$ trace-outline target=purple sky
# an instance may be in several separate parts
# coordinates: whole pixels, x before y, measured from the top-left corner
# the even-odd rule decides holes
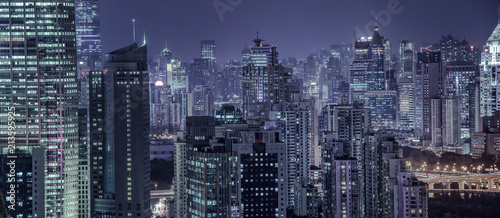
[[[258,29],[261,37],[271,44],[277,45],[280,58],[293,57],[304,58],[313,51],[323,48],[329,48],[331,44],[352,42],[355,26],[364,31],[366,23],[375,20],[370,12],[388,11],[388,3],[397,4],[394,11],[399,14],[392,14],[389,21],[383,16],[379,16],[380,33],[393,43],[393,50],[397,49],[396,43],[402,39],[418,42],[418,47],[424,44],[438,42],[441,36],[450,33],[460,40],[465,38],[475,46],[482,46],[497,24],[497,8],[500,4],[499,0],[216,0],[100,0],[101,27],[104,53],[132,43],[132,17],[137,20],[137,36],[142,43],[144,23],[146,30],[146,35],[150,56],[157,55],[163,48],[166,39],[175,57],[187,62],[200,56],[200,41],[206,39],[216,39],[216,53],[218,61],[241,58],[240,52],[244,45],[254,38]],[[213,5],[214,2],[221,2],[229,6],[232,11],[225,11],[222,21]],[[228,2],[234,2],[232,7]]]

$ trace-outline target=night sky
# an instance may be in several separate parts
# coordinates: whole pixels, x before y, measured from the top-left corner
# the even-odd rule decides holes
[[[385,11],[392,15],[390,21],[380,14],[379,19],[380,33],[393,43],[392,50],[396,53],[398,40],[405,39],[416,42],[418,47],[439,41],[441,35],[450,34],[459,39],[466,39],[475,46],[482,46],[497,24],[500,1],[496,0],[216,0],[102,0],[100,4],[102,42],[104,53],[132,43],[132,18],[136,18],[137,37],[142,42],[144,26],[150,57],[158,55],[163,48],[166,38],[175,58],[181,58],[184,63],[200,56],[200,41],[206,39],[216,39],[216,54],[218,62],[241,58],[241,49],[255,37],[257,29],[261,37],[271,44],[277,45],[280,59],[290,57],[305,58],[312,52],[322,48],[329,48],[331,44],[352,43],[355,26],[364,32],[368,22],[376,20],[369,11]],[[225,11],[222,21],[214,7],[214,2],[220,2],[232,11]],[[394,15],[387,9],[390,2],[395,5]],[[233,2],[233,6],[227,2]]]

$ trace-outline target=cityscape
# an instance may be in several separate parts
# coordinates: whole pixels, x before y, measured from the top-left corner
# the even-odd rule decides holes
[[[144,1],[122,0],[0,0],[0,217],[13,218],[109,218],[120,217],[183,218],[244,217],[323,218],[498,217],[500,213],[500,35],[500,2],[491,0],[478,1],[382,0],[322,1],[278,0]]]

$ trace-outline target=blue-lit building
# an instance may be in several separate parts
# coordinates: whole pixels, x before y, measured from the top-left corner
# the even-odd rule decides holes
[[[99,4],[99,0],[79,0],[75,1],[76,35],[78,67],[79,76],[85,76],[89,70],[98,70],[100,66],[99,65],[101,61],[101,42],[100,25]]]
[[[397,108],[398,94],[396,90],[385,90],[383,91],[369,91],[365,94],[367,101],[366,108],[371,110],[371,126],[373,131],[388,129],[396,129],[398,121],[398,112]]]
[[[44,200],[39,202],[37,215],[48,217],[73,217],[78,216],[78,163],[79,159],[78,144],[78,108],[76,35],[75,24],[75,8],[73,0],[49,0],[41,2],[37,1],[25,2],[5,1],[0,2],[0,82],[0,111],[6,115],[8,111],[15,111],[16,115],[15,125],[22,128],[17,129],[15,143],[19,149],[29,150],[35,146],[42,146],[45,150],[45,163],[39,166],[46,168],[41,172],[46,175],[40,187],[45,196],[39,197]],[[8,119],[0,119],[0,148],[4,148],[8,143]],[[8,110],[9,107],[15,107],[15,110]]]
[[[362,37],[361,39],[354,42],[354,58],[349,68],[350,75],[349,76],[349,99],[351,103],[357,101],[362,102],[366,101],[365,93],[368,91],[386,90],[386,74],[384,66],[385,58],[384,60],[385,52],[384,53],[385,45],[385,40],[380,35],[377,27],[375,27],[373,36],[368,38]]]
[[[461,133],[461,138],[470,138],[471,134],[479,131],[479,89],[479,67],[471,62],[467,63],[451,63],[446,66],[446,78],[445,85],[446,89],[445,91],[447,96],[452,96],[458,99],[460,117]]]

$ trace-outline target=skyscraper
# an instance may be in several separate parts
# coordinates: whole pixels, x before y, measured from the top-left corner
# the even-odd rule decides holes
[[[97,70],[101,61],[101,38],[100,31],[99,0],[80,0],[75,2],[75,7],[76,29],[78,68],[79,75],[85,76],[89,70]]]
[[[250,51],[248,55],[248,60],[245,60],[246,65],[243,66],[242,80],[243,102],[243,108],[245,117],[259,116],[263,116],[265,112],[269,111],[270,105],[281,102],[285,102],[290,100],[290,89],[291,69],[278,64],[278,53],[275,45],[262,44],[263,40],[258,38],[254,40],[255,45],[250,47]]]
[[[422,80],[416,84],[420,87],[415,87],[422,92],[416,92],[415,99],[416,110],[415,115],[416,123],[415,132],[416,136],[422,136],[423,140],[430,141],[432,137],[431,128],[431,99],[439,99],[444,93],[444,68],[441,60],[441,56],[439,52],[426,52],[422,53],[418,53],[418,61],[416,69],[416,74],[417,80]]]
[[[150,187],[149,148],[149,75],[147,64],[147,46],[135,43],[106,54],[103,66],[105,70],[101,71],[92,71],[89,75],[89,89],[90,151],[91,187],[90,191],[91,197],[91,211],[92,217],[122,217],[129,216],[150,217],[150,199],[149,195]]]
[[[45,179],[43,184],[46,189],[38,191],[44,192],[44,205],[36,205],[45,217],[78,217],[78,112],[76,35],[74,14],[75,14],[74,0],[49,0],[42,2],[15,2],[5,1],[0,4],[0,43],[0,110],[4,113],[15,112],[16,116],[15,124],[17,128],[15,140],[8,140],[8,120],[6,116],[0,119],[0,148],[15,142],[16,148],[23,149],[29,152],[33,146],[41,146],[44,150],[44,169]]]
[[[415,60],[415,43],[411,42],[407,40],[401,40],[400,42],[399,55],[399,66],[400,66],[398,70],[398,82],[402,79],[410,79],[410,81],[413,81],[414,75],[413,77],[414,72]]]
[[[282,138],[287,147],[287,151],[288,197],[288,201],[287,205],[290,207],[294,206],[295,196],[295,186],[302,180],[308,181],[310,165],[320,166],[320,152],[317,148],[318,141],[317,136],[317,118],[314,99],[304,99],[298,98],[296,101],[288,103],[281,103],[273,106],[272,111],[269,112],[269,119],[275,121],[276,128],[281,130]]]
[[[398,81],[398,110],[397,108],[398,114],[398,129],[403,130],[415,130],[415,84],[412,80],[407,78],[403,78]]]
[[[362,37],[361,39],[354,42],[355,55],[349,69],[350,73],[349,78],[350,87],[349,92],[349,98],[351,102],[359,101],[366,103],[365,93],[368,91],[386,90],[386,77],[384,65],[384,57],[385,53],[384,40],[380,35],[378,27],[374,27],[374,32],[372,37],[366,38]]]
[[[500,109],[500,90],[498,86],[500,78],[500,57],[499,59],[500,51],[500,19],[499,22],[486,42],[486,45],[484,46],[484,50],[481,54],[480,75],[481,100],[480,105],[480,116],[492,116],[495,111]]]
[[[478,66],[470,63],[449,63],[446,67],[445,92],[447,96],[452,96],[458,99],[461,129],[461,138],[470,138],[471,132],[478,132],[479,118],[479,81],[476,79],[479,78],[479,71]]]
[[[366,104],[366,108],[371,110],[371,126],[373,131],[392,129],[397,129],[398,117],[397,105],[398,99],[398,94],[396,90],[385,90],[383,91],[369,91],[365,93],[365,97],[367,100]]]

